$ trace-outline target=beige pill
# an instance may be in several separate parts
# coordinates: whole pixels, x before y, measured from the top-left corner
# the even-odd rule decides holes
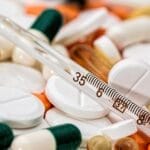
[[[139,149],[138,145],[135,140],[129,137],[125,137],[127,138],[123,138],[119,140],[115,143],[114,150],[139,150]]]
[[[88,142],[87,145],[87,149],[90,150],[112,150],[112,144],[109,138],[108,138],[104,136],[94,136],[96,137],[92,137]]]

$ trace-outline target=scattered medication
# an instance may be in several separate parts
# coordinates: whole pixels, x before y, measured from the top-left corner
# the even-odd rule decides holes
[[[115,143],[115,147],[114,150],[140,150],[138,146],[138,145],[135,140],[129,137],[125,137],[127,138],[123,138],[119,140]]]
[[[8,125],[1,123],[0,124],[0,148],[1,150],[5,150],[9,148],[14,138],[14,136],[12,130]]]
[[[56,126],[49,128],[41,130],[31,133],[26,134],[21,136],[18,136],[13,142],[11,148],[11,150],[43,150],[41,149],[48,150],[76,150],[80,146],[82,138],[81,135],[80,130],[75,126],[71,124],[64,124],[62,125]]]
[[[42,118],[44,114],[44,107],[40,101],[34,96],[19,89],[6,87],[0,87],[0,121],[5,123],[9,125],[10,127],[15,128],[22,129],[32,127],[34,127],[40,124],[42,120]]]
[[[85,94],[80,92],[77,88],[73,86],[69,83],[64,80],[64,79],[60,77],[55,75],[56,76],[52,76],[48,81],[45,91],[46,95],[50,101],[55,107],[68,114],[72,116],[77,118],[90,119],[95,119],[100,118],[106,116],[109,112],[110,111],[104,108],[100,105],[95,102],[94,101],[94,100]]]
[[[111,141],[108,137],[104,136],[94,136],[96,137],[92,137],[91,140],[90,138],[87,144],[87,149],[90,150],[112,150],[112,145]]]

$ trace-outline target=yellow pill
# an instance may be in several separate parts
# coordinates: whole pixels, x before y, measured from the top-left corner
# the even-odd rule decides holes
[[[114,150],[139,150],[139,149],[138,145],[135,140],[129,137],[125,137],[127,138],[123,138],[119,140],[115,143]]]
[[[150,16],[150,6],[146,6],[148,7],[144,7],[137,9],[130,14],[129,17],[129,18],[133,18],[141,16]]]
[[[109,138],[108,138],[104,136],[96,136],[92,137],[88,142],[87,145],[87,149],[90,150],[112,150],[112,144]]]

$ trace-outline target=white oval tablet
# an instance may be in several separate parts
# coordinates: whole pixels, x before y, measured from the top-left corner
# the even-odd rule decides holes
[[[103,118],[95,120],[87,121],[82,120],[81,122],[81,120],[77,120],[72,118],[68,116],[64,113],[60,111],[55,108],[53,108],[49,110],[46,114],[46,118],[45,118],[49,125],[52,126],[58,125],[66,123],[70,123],[76,125],[80,130],[84,138],[87,138],[91,136],[95,133],[100,129],[105,127],[112,124],[111,123],[108,118]]]
[[[19,89],[13,88],[4,87],[0,87],[0,121],[6,123],[13,128],[26,128],[33,127],[41,123],[43,115],[44,115],[44,107],[42,103],[34,96],[28,93],[26,93]]]
[[[131,100],[137,104],[141,106],[145,105],[150,102],[150,91],[149,93],[150,85],[150,72],[149,67],[145,64],[144,63],[129,59],[125,59],[116,64],[111,70],[109,74],[108,81],[108,82],[112,87],[116,89]]]
[[[42,76],[40,72],[32,68],[23,66],[18,64],[8,63],[0,63],[0,86],[4,86],[17,88],[30,92],[42,92],[44,89],[45,85],[45,81]]]
[[[88,119],[93,119],[100,118],[107,115],[109,111],[107,110],[109,109],[104,108],[95,102],[93,99],[86,95],[80,92],[77,88],[73,86],[69,83],[63,79],[57,76],[52,76],[48,81],[47,86],[46,84],[46,89],[45,91],[48,98],[53,105],[57,108],[70,115],[74,117]]]
[[[115,26],[114,26],[107,31],[107,36],[113,41],[121,48],[123,48],[131,44],[136,43],[142,41],[150,41],[150,18],[148,17],[140,17],[133,19],[124,21]]]

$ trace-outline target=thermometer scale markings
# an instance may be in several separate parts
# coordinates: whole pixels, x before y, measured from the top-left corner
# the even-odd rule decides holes
[[[80,86],[84,86],[87,81],[88,83],[96,88],[97,88],[96,95],[97,97],[101,97],[103,94],[104,93],[114,101],[113,106],[114,108],[122,113],[124,113],[127,108],[131,113],[132,113],[138,117],[137,124],[140,125],[145,125],[146,123],[150,124],[150,113],[143,109],[139,106],[137,105],[127,98],[121,95],[118,91],[111,87],[107,85],[104,81],[100,80],[95,76],[91,73],[87,73],[86,75],[82,75],[80,72],[76,72],[76,77],[73,78],[73,79],[74,82],[78,82]]]

